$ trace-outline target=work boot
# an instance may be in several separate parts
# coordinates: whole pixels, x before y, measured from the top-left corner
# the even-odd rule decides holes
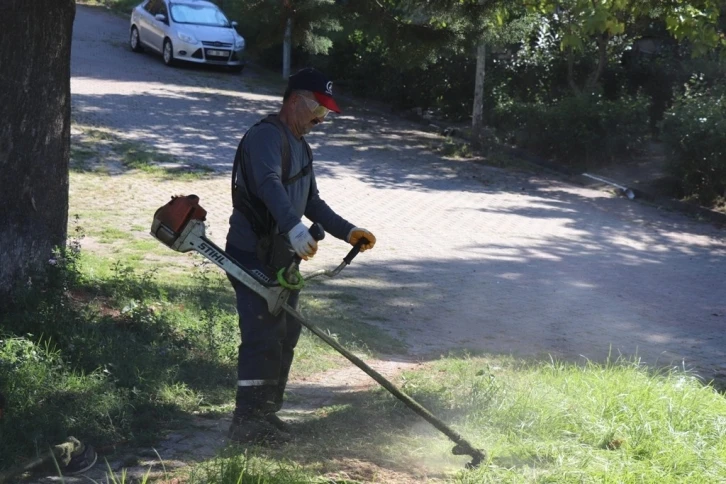
[[[285,433],[290,434],[292,430],[292,425],[287,422],[283,420],[274,413],[270,413],[265,415],[265,420],[269,423],[273,425],[277,429]]]
[[[289,434],[280,430],[261,416],[239,417],[235,416],[230,426],[228,433],[229,440],[239,444],[268,446],[275,447],[289,442],[291,438]]]

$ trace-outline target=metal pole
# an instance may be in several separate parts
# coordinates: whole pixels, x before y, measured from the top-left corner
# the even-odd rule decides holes
[[[613,186],[618,189],[618,191],[632,201],[635,197],[635,192],[631,189],[627,187],[601,177],[587,173],[583,173],[582,176]]]
[[[479,466],[486,458],[486,452],[477,449],[459,434],[453,430],[424,407],[399,389],[387,379],[315,326],[304,319],[301,314],[285,303],[282,309],[300,321],[300,323],[320,338],[367,374],[412,410],[430,423],[457,444],[453,451],[457,455],[468,455],[472,457],[472,461],[466,466],[471,468]]]
[[[285,29],[283,45],[283,63],[282,76],[285,80],[289,77],[290,73],[291,56],[292,32],[292,17],[291,13],[288,13]]]

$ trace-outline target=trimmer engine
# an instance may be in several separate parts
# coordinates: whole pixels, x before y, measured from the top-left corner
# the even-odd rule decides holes
[[[206,219],[206,210],[199,205],[199,197],[195,195],[188,195],[186,196],[173,196],[170,202],[156,210],[152,224],[151,231],[151,235],[153,236],[169,247],[182,252],[187,252],[194,247],[189,247],[185,250],[180,250],[174,246],[191,220],[203,223]]]
[[[179,252],[187,252],[195,250],[265,299],[268,305],[268,310],[273,314],[279,314],[290,293],[289,290],[255,272],[248,271],[233,260],[220,248],[205,236],[205,230],[206,210],[199,205],[199,199],[196,195],[174,196],[170,202],[155,211],[150,234],[172,249]]]

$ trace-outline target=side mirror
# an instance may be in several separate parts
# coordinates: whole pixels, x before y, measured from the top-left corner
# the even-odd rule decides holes
[[[160,13],[155,15],[155,19],[162,22],[166,22],[166,16],[163,14]]]
[[[232,21],[231,24],[232,27],[236,27],[238,26],[238,22],[236,21]]]

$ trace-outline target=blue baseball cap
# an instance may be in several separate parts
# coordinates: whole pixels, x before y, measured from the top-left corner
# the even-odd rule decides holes
[[[302,69],[288,78],[288,90],[304,90],[312,92],[319,103],[334,112],[339,113],[341,112],[337,104],[333,98],[333,83],[321,72],[311,67]]]

